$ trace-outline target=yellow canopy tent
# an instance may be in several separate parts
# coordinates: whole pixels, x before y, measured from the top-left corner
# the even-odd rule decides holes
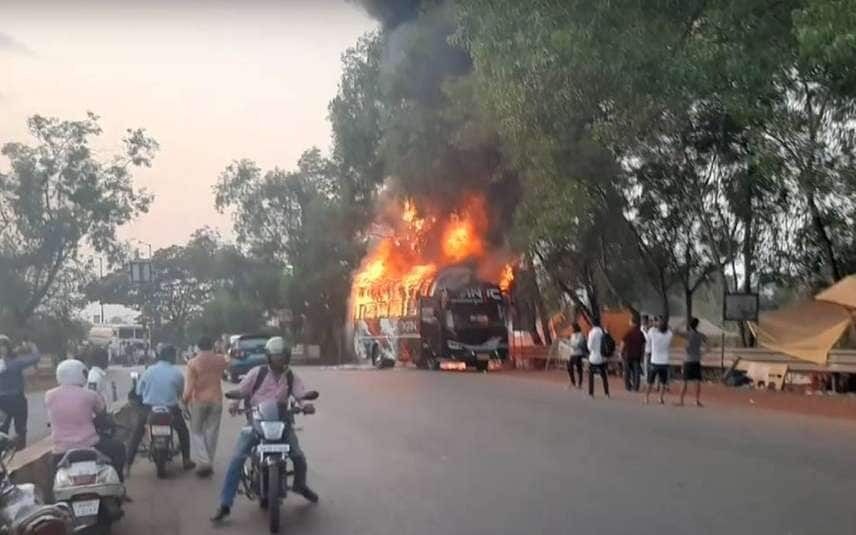
[[[833,303],[852,309],[856,309],[856,275],[850,275],[832,286],[816,295],[816,300]]]
[[[761,346],[821,365],[826,364],[829,351],[851,325],[852,318],[848,310],[841,305],[824,301],[813,300],[804,302],[779,310],[761,313],[758,323],[750,323],[751,328]]]

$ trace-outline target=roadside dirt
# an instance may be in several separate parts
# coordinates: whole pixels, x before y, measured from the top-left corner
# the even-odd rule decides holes
[[[739,388],[727,387],[719,383],[705,382],[702,386],[702,403],[711,407],[721,406],[746,408],[756,410],[770,410],[812,416],[816,416],[856,421],[856,394],[808,394],[796,392],[763,390],[743,387]],[[493,372],[529,380],[535,380],[547,382],[562,386],[568,384],[568,374],[563,370],[538,371],[518,370]],[[628,393],[624,390],[623,378],[619,376],[610,376],[610,391],[617,397],[640,396],[640,403],[642,394]],[[677,401],[682,382],[672,381],[666,403],[673,403]],[[693,388],[691,384],[687,396],[687,402],[692,403]],[[598,390],[600,385],[596,383]]]

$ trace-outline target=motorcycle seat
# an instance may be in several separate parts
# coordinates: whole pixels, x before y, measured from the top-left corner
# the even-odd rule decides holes
[[[83,448],[81,449],[73,449],[66,452],[62,457],[58,465],[62,467],[68,466],[74,463],[95,461],[93,462],[104,462],[106,458],[99,450]]]

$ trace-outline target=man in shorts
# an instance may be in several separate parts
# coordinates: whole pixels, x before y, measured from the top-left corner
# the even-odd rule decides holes
[[[698,331],[699,319],[694,317],[690,319],[689,330],[686,335],[687,344],[686,347],[686,355],[683,367],[683,384],[678,405],[683,407],[685,396],[687,392],[689,382],[695,382],[695,389],[696,405],[702,407],[700,396],[702,376],[701,360],[702,348],[706,343],[706,339],[704,335]]]
[[[647,380],[647,387],[645,403],[649,403],[650,394],[654,385],[655,381],[658,381],[659,404],[664,404],[664,396],[669,380],[669,359],[670,347],[673,334],[669,329],[667,317],[662,316],[657,327],[649,331],[649,338],[651,345],[651,363]]]

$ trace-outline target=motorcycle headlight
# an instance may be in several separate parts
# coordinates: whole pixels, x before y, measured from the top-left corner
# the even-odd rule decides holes
[[[259,423],[265,440],[277,440],[281,439],[285,429],[285,422],[269,421],[263,421]]]

